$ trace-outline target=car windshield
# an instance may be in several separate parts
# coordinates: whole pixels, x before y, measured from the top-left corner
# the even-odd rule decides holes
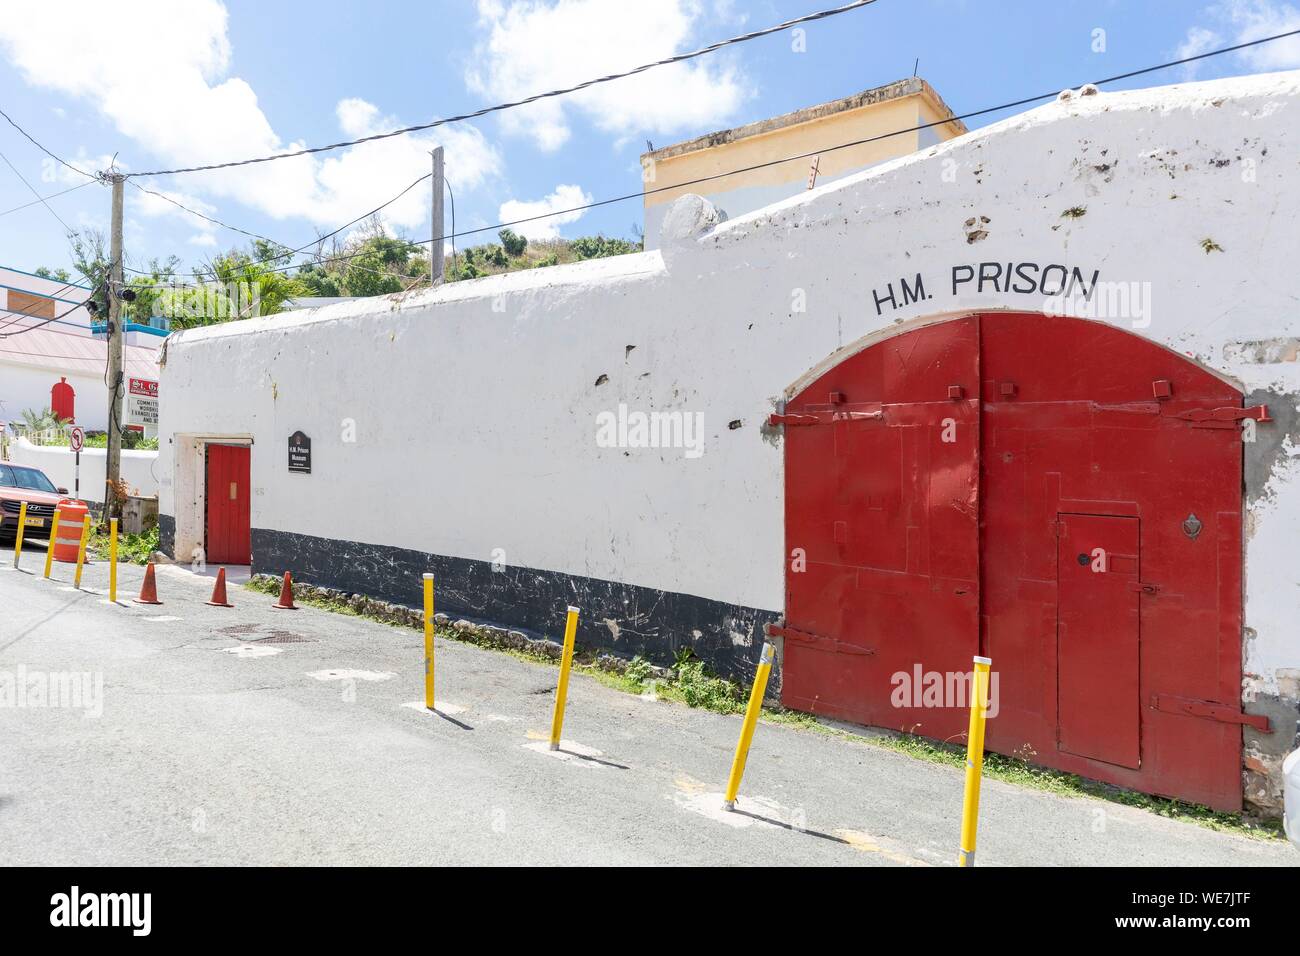
[[[7,465],[0,465],[0,486],[51,493],[57,493],[57,490],[44,473],[37,469]]]

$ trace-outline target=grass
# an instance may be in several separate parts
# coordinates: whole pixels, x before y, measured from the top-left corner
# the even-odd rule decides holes
[[[1266,840],[1285,839],[1280,821],[1262,821],[1185,802],[1131,791],[1031,763],[1032,752],[1013,756],[986,753],[983,772],[987,778],[1061,796],[1090,799],[1133,807],[1168,818],[1193,823],[1213,830]],[[651,664],[638,655],[632,659],[621,673],[600,665],[598,652],[576,648],[572,670],[587,675],[608,688],[632,694],[654,693],[657,698],[723,714],[743,712],[748,690],[735,682],[712,674],[687,650],[679,654],[671,678],[657,677]],[[885,731],[858,734],[825,723],[813,715],[776,706],[764,706],[760,718],[763,722],[830,736],[856,744],[879,747],[920,760],[961,769],[965,767],[965,747],[908,734]],[[407,623],[361,612],[343,600],[296,596],[297,603],[406,628]],[[489,644],[485,645],[526,662],[557,665],[556,659],[540,652]],[[280,583],[278,579],[254,578],[244,586],[266,594],[279,594]],[[467,642],[466,637],[451,627],[437,625],[434,631],[443,639]]]
[[[147,564],[150,557],[159,548],[159,532],[156,526],[141,534],[119,534],[118,543],[118,558],[119,562],[141,565]],[[89,540],[87,549],[92,555],[101,560],[107,560],[109,555],[109,537],[107,533],[96,531]]]

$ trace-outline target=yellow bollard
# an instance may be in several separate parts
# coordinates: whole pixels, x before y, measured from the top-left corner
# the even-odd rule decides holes
[[[24,501],[20,503],[20,508],[14,548],[13,567],[19,569],[19,561],[23,544],[26,520],[27,502]]]
[[[423,576],[425,663],[425,705],[428,710],[435,710],[434,657],[434,608],[433,575],[426,572]]]
[[[84,516],[82,532],[79,544],[74,583],[74,588],[80,589],[82,573],[91,526],[91,519],[89,513]]]
[[[54,511],[51,530],[47,542],[46,559],[44,567],[43,577],[47,579],[50,577],[52,565],[53,551],[58,537],[60,522],[60,510],[57,506]]]
[[[109,603],[117,603],[117,559],[118,537],[118,518],[110,518],[109,566]]]
[[[568,605],[562,657],[559,680],[557,687],[551,732],[550,748],[553,752],[559,748],[567,695],[567,690],[574,648],[579,609]]]
[[[725,810],[734,811],[738,792],[745,768],[757,721],[761,708],[775,653],[774,644],[765,642],[748,703],[743,720],[741,734],[736,747],[725,796]]]
[[[976,842],[980,791],[984,751],[985,726],[987,717],[991,660],[986,657],[975,656],[972,680],[972,694],[968,741],[961,835],[961,843],[958,866],[972,868],[975,864]]]

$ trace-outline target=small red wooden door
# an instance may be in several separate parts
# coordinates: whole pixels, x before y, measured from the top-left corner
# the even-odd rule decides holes
[[[1065,752],[1135,769],[1140,765],[1138,517],[1062,514],[1058,518],[1058,602],[1057,647],[1058,747]]]
[[[242,565],[251,563],[250,494],[250,448],[243,446],[208,444],[207,449],[206,486],[207,529],[206,559],[209,563]]]

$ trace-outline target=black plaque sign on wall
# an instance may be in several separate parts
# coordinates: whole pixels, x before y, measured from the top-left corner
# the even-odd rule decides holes
[[[311,474],[311,439],[301,431],[296,431],[288,438],[288,470],[292,473]]]

